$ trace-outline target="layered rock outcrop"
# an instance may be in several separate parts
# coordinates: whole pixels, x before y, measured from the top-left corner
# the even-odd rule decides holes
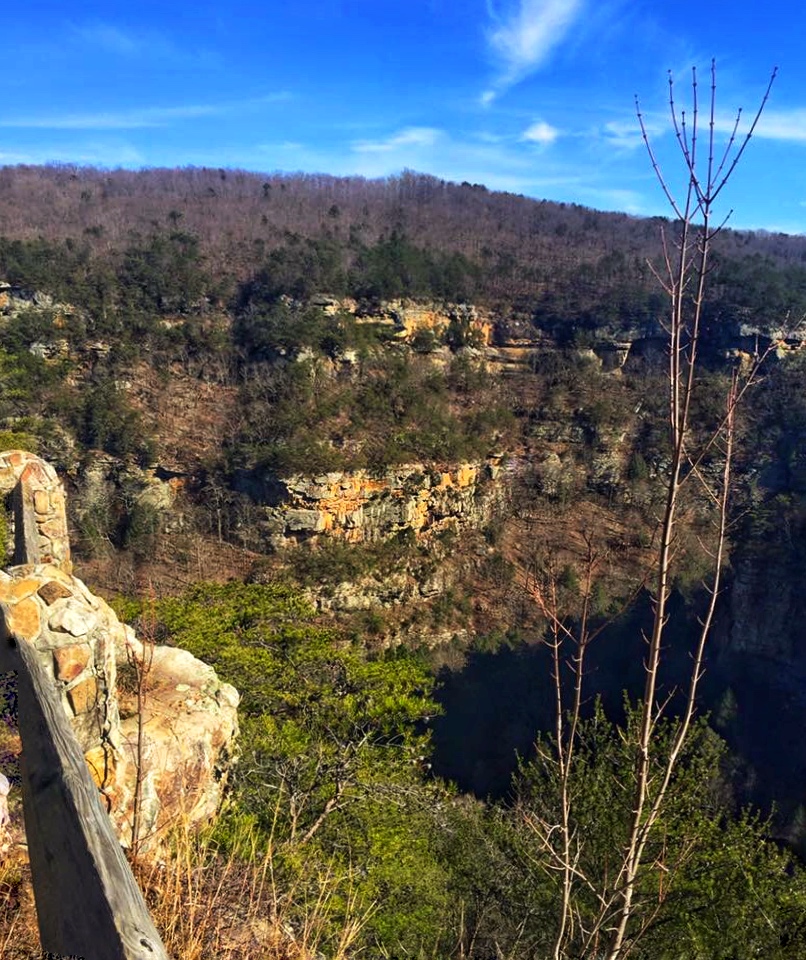
[[[419,464],[402,465],[375,475],[367,471],[335,472],[313,477],[298,475],[285,478],[268,477],[251,492],[258,502],[263,501],[258,525],[272,546],[281,547],[324,534],[354,543],[379,541],[405,532],[419,537],[467,525],[478,526],[486,521],[503,494],[501,485],[493,483],[501,472],[501,457],[493,457],[481,464],[463,463],[442,471]]]
[[[238,695],[234,688],[220,681],[213,670],[186,651],[158,646],[136,637],[132,628],[122,623],[109,605],[72,574],[61,483],[51,467],[28,453],[13,451],[0,455],[0,485],[17,480],[11,494],[16,506],[12,527],[17,562],[0,573],[0,608],[6,632],[30,643],[54,686],[123,844],[136,840],[147,843],[181,817],[193,823],[209,819],[216,810],[233,752],[237,728]]]
[[[64,309],[64,305],[55,304],[52,297],[42,292],[30,290],[0,279],[0,316],[13,317],[24,311],[34,309]]]
[[[340,298],[326,294],[312,296],[310,304],[332,317],[340,313],[352,314],[358,322],[391,328],[397,338],[403,341],[411,341],[419,332],[426,331],[443,338],[451,327],[479,346],[490,344],[493,331],[493,322],[489,312],[472,304],[444,302],[422,302],[409,299],[400,299],[373,301],[358,301],[352,298]]]

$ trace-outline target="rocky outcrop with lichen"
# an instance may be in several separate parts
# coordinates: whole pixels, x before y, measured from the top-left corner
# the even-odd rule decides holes
[[[219,680],[213,669],[183,650],[158,646],[147,636],[137,637],[131,627],[122,623],[109,605],[72,574],[61,483],[52,468],[37,457],[19,450],[0,454],[0,487],[14,502],[9,525],[16,561],[0,573],[0,608],[6,632],[32,644],[55,689],[123,844],[150,842],[166,827],[182,819],[193,824],[208,820],[215,812],[232,758],[237,730],[238,691]]]
[[[489,344],[493,330],[492,316],[489,311],[473,304],[414,300],[407,298],[384,300],[361,301],[350,297],[338,297],[327,294],[317,294],[310,298],[309,303],[329,316],[352,314],[358,322],[389,328],[397,339],[406,342],[410,341],[419,333],[426,331],[443,338],[452,327],[457,331],[462,331],[474,342],[480,345]]]
[[[285,478],[252,476],[250,493],[260,506],[256,526],[274,548],[287,546],[325,534],[351,543],[374,542],[403,534],[421,538],[448,529],[483,525],[503,494],[503,486],[495,482],[501,473],[501,456],[476,464],[466,463],[443,469],[417,464],[401,465],[376,474],[365,470],[326,473],[318,476],[295,475]]]

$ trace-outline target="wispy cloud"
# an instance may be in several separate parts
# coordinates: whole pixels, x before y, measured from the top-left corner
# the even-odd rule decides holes
[[[765,110],[755,130],[754,135],[760,138],[800,143],[806,143],[806,108],[795,108],[787,111],[781,110]]]
[[[176,120],[191,119],[213,115],[219,111],[214,106],[190,105],[189,106],[168,108],[146,108],[127,111],[12,118],[0,118],[0,128],[68,130],[112,130],[163,127]]]
[[[360,140],[353,143],[353,150],[359,153],[392,153],[406,148],[417,147],[432,147],[440,137],[442,131],[429,127],[410,127],[402,130],[382,140]]]
[[[0,165],[25,163],[34,165],[56,163],[64,163],[95,166],[105,168],[128,167],[140,167],[146,165],[146,158],[140,150],[126,142],[99,143],[91,142],[73,143],[59,145],[43,144],[31,149],[10,152],[0,151]]]
[[[177,65],[203,67],[217,66],[220,62],[220,57],[210,49],[189,47],[175,40],[165,33],[150,29],[135,30],[121,27],[106,21],[93,20],[88,22],[71,24],[70,31],[73,39],[98,55],[108,54],[118,58],[133,60],[165,61]]]
[[[497,22],[488,32],[488,40],[492,50],[501,64],[501,72],[492,88],[482,93],[481,102],[486,105],[490,104],[501,91],[523,79],[543,65],[556,46],[561,43],[585,7],[586,0],[517,0],[516,5],[503,15],[496,15],[488,3],[489,12]]]
[[[152,48],[155,42],[161,46],[165,46],[165,41],[154,37],[149,38],[131,32],[127,32],[109,23],[96,22],[86,24],[76,25],[72,29],[75,36],[89,45],[122,56],[136,56],[145,49]]]
[[[383,138],[334,144],[328,151],[278,142],[261,144],[258,154],[239,162],[253,168],[269,166],[288,170],[327,171],[336,175],[358,175],[371,178],[395,175],[406,169],[425,172],[448,181],[482,183],[490,188],[543,196],[559,191],[573,197],[579,187],[596,182],[596,171],[587,166],[575,166],[564,159],[555,158],[534,149],[519,137],[489,137],[484,134],[457,134],[441,128],[415,127],[397,130]]]
[[[646,216],[652,213],[653,209],[644,195],[637,191],[629,189],[613,188],[590,188],[584,185],[580,190],[580,195],[584,202],[600,209],[619,210],[635,216]]]
[[[0,150],[0,165],[29,164],[36,164],[45,162],[41,157],[41,155],[33,152],[15,151],[8,151]]]
[[[124,141],[106,142],[88,142],[77,145],[70,151],[65,151],[65,158],[69,158],[68,162],[105,167],[138,167],[146,165],[147,159],[143,152],[137,147]],[[51,150],[50,159],[62,159],[61,151],[55,152]]]
[[[543,145],[547,145],[553,143],[558,138],[560,131],[548,123],[541,120],[533,123],[523,132],[520,139],[523,141]]]
[[[0,128],[64,130],[125,130],[166,127],[178,121],[220,116],[238,109],[242,109],[290,100],[292,96],[286,92],[280,92],[275,94],[228,103],[208,104],[192,104],[169,107],[146,107],[127,110],[36,116],[0,117]]]
[[[753,139],[763,139],[796,144],[806,144],[806,108],[792,108],[787,110],[766,109],[762,114],[753,132]],[[735,136],[736,144],[740,144],[749,131],[753,116],[749,111],[737,112],[730,114],[726,112],[718,114],[715,119],[715,130],[725,141],[731,136]]]
[[[640,126],[637,118],[633,116],[630,118],[606,122],[599,133],[609,145],[622,150],[631,150],[643,146],[643,139]],[[665,129],[662,122],[643,115],[644,125],[649,137],[662,135]]]

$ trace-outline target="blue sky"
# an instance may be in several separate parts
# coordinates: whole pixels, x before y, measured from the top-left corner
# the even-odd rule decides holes
[[[733,208],[732,226],[806,233],[806,9],[781,0],[760,4],[643,0],[304,0],[220,3],[140,0],[66,3],[34,0],[4,9],[2,91],[0,102],[0,164],[60,162],[118,167],[191,165],[377,177],[407,169],[537,197],[647,215],[668,212],[650,168],[635,117],[634,97],[637,93],[661,164],[675,184],[674,144],[668,121],[667,71],[672,70],[681,102],[689,97],[691,66],[698,66],[702,99],[708,94],[710,59],[717,58],[719,131],[727,130],[738,106],[751,116],[775,65],[780,69],[771,98],[746,157],[723,198],[722,214]]]

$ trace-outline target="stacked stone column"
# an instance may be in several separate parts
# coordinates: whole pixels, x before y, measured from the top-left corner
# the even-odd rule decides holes
[[[140,835],[152,841],[164,825],[184,817],[192,822],[209,819],[216,810],[237,727],[237,691],[219,681],[213,670],[184,651],[157,647],[149,651],[150,670],[142,716],[130,715],[121,722],[117,669],[144,652],[132,629],[120,622],[113,610],[72,574],[64,492],[57,474],[50,465],[29,453],[14,451],[0,453],[0,494],[11,500],[14,563],[0,572],[0,620],[7,633],[32,646],[55,689],[122,842],[132,842],[134,793],[138,782],[141,790]],[[146,735],[137,736],[141,722]]]
[[[0,496],[10,496],[15,565],[43,563],[50,563],[70,574],[72,567],[63,486],[54,468],[42,459],[24,451],[14,450],[0,454]]]

